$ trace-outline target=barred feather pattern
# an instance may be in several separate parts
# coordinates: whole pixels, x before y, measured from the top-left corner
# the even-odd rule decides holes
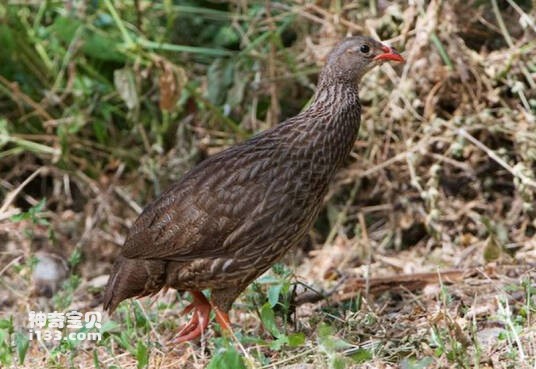
[[[105,296],[104,306],[113,310],[122,299],[154,293],[164,287],[171,287],[180,291],[211,289],[212,304],[227,312],[236,298],[247,285],[266,270],[306,236],[319,212],[330,182],[336,171],[349,156],[358,132],[360,121],[360,107],[357,84],[363,73],[370,68],[368,59],[356,59],[360,65],[354,67],[355,46],[365,41],[379,50],[381,46],[369,39],[355,38],[344,42],[332,52],[333,63],[353,73],[344,73],[328,63],[321,74],[317,91],[310,106],[299,114],[274,127],[205,160],[185,175],[182,179],[147,206],[131,228],[112,274],[121,273],[121,278],[112,275]]]

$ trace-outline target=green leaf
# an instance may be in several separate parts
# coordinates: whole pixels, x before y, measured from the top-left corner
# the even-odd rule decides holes
[[[491,262],[496,260],[499,259],[502,253],[502,248],[497,239],[497,237],[490,235],[485,242],[485,245],[483,253],[484,260],[487,262]]]
[[[108,61],[122,63],[126,61],[125,55],[118,51],[118,45],[122,42],[118,39],[102,36],[100,34],[92,33],[87,37],[85,38],[85,42],[82,48],[85,54],[93,58]]]
[[[97,369],[101,369],[100,360],[99,362],[98,355],[98,350],[93,350],[93,359],[94,367]]]
[[[0,319],[0,329],[5,329],[9,331],[11,331],[13,328],[12,320],[11,318],[9,319]]]
[[[218,352],[208,364],[207,369],[246,369],[245,365],[240,354],[232,347],[228,347],[222,351]]]
[[[82,254],[80,249],[79,248],[75,248],[69,258],[68,262],[71,267],[74,267],[79,264],[82,258]]]
[[[138,342],[136,353],[136,358],[138,363],[137,365],[138,369],[144,368],[148,365],[149,355],[148,347],[144,344],[142,342]]]
[[[334,369],[345,369],[346,367],[346,360],[342,357],[337,355],[332,358],[330,367]]]
[[[224,47],[237,42],[240,40],[239,36],[232,26],[229,26],[225,27],[221,27],[214,38],[214,42],[215,44],[220,46],[224,46]]]
[[[267,292],[268,296],[268,301],[270,305],[272,308],[278,303],[281,290],[283,286],[282,284],[278,284],[269,287]]]
[[[277,339],[272,341],[270,344],[270,348],[275,351],[280,351],[283,346],[288,344],[288,337],[284,335],[282,335],[277,338]]]
[[[304,344],[305,342],[305,335],[302,333],[295,333],[288,335],[288,342],[289,346],[294,347],[298,347]]]
[[[270,275],[265,275],[259,278],[255,281],[255,283],[262,284],[268,284],[279,283],[280,281],[279,279],[274,276],[269,274]]]
[[[118,340],[121,346],[125,349],[133,354],[134,348],[131,343],[131,338],[129,334],[129,331],[121,331],[120,335],[118,338]]]
[[[320,338],[325,338],[332,335],[334,333],[334,329],[331,326],[324,322],[323,322],[319,325],[318,330],[318,334]]]
[[[106,144],[108,140],[108,136],[106,127],[105,123],[101,120],[94,120],[92,124],[93,131],[98,142],[102,144]]]
[[[9,339],[9,332],[5,329],[0,329],[0,346],[5,345],[8,343]]]
[[[19,364],[22,365],[24,362],[28,348],[29,348],[29,342],[28,335],[20,332],[16,332],[15,337],[15,343],[19,360]]]
[[[358,349],[351,357],[352,360],[357,363],[363,363],[363,362],[371,360],[373,356],[372,354],[373,353],[368,350],[364,349]]]
[[[15,214],[10,217],[10,221],[15,222],[21,222],[21,221],[29,219],[30,215],[26,212],[20,212],[22,213]]]
[[[73,18],[61,17],[57,17],[53,24],[49,27],[49,31],[52,32],[50,36],[59,40],[60,40],[66,44],[70,44],[78,28],[83,26],[82,22],[78,20]]]
[[[102,324],[102,325],[99,331],[100,333],[104,333],[112,331],[116,329],[119,325],[118,323],[112,320],[110,320]]]
[[[275,322],[275,315],[273,310],[269,303],[265,303],[262,307],[261,312],[261,319],[266,329],[275,337],[280,337],[281,335],[280,331],[279,331]]]
[[[428,367],[432,364],[434,360],[430,357],[425,357],[419,360],[413,359],[404,359],[401,363],[401,369],[424,369]]]

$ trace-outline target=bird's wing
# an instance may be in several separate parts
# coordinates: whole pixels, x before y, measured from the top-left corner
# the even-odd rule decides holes
[[[224,241],[242,224],[254,214],[261,203],[270,183],[265,180],[271,176],[262,174],[271,170],[273,153],[278,144],[265,135],[249,141],[248,146],[240,145],[229,149],[206,160],[192,170],[179,182],[161,195],[143,211],[130,230],[122,250],[122,255],[128,258],[184,260],[206,257],[216,257],[229,254],[229,244]]]
[[[312,223],[316,218],[319,209],[327,186],[316,186],[297,177],[300,170],[305,171],[309,169],[307,161],[297,162],[289,158],[280,162],[278,167],[273,169],[273,176],[279,180],[273,182],[266,188],[264,197],[246,221],[242,222],[225,240],[223,247],[229,251],[229,255],[238,260],[245,260],[270,259],[281,254],[281,250],[287,250],[302,238],[308,231]]]

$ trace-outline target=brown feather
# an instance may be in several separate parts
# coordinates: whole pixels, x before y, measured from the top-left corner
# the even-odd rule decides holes
[[[349,155],[357,136],[360,120],[360,108],[357,83],[365,72],[379,63],[373,58],[385,50],[385,46],[369,38],[355,37],[343,41],[331,53],[319,79],[319,85],[311,105],[298,115],[210,158],[195,167],[178,182],[146,207],[129,232],[120,257],[114,267],[105,298],[105,307],[113,310],[119,301],[129,297],[145,295],[166,286],[182,290],[212,289],[212,303],[223,311],[228,311],[233,301],[248,284],[265,271],[287,251],[302,240],[312,225],[320,209],[329,184],[336,171]],[[361,55],[359,49],[365,43],[371,47],[371,54]]]

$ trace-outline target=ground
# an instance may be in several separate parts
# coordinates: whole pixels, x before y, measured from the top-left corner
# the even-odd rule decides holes
[[[5,3],[0,11],[0,159],[0,367],[33,368],[300,368],[536,368],[536,20],[536,8],[531,1],[496,0],[480,1],[240,2],[180,1],[166,1]],[[143,206],[195,164],[221,150],[300,111],[313,94],[317,75],[327,52],[339,40],[349,34],[368,34],[397,48],[406,59],[405,65],[385,65],[369,73],[361,83],[362,125],[351,158],[338,173],[324,201],[324,208],[306,241],[252,285],[239,297],[231,313],[234,335],[225,337],[213,322],[202,340],[178,346],[169,342],[188,318],[180,314],[190,298],[170,290],[152,297],[124,302],[112,316],[103,313],[100,328],[60,329],[61,333],[101,333],[101,340],[37,340],[30,330],[30,312],[100,312],[103,291],[110,269],[129,228]]]

